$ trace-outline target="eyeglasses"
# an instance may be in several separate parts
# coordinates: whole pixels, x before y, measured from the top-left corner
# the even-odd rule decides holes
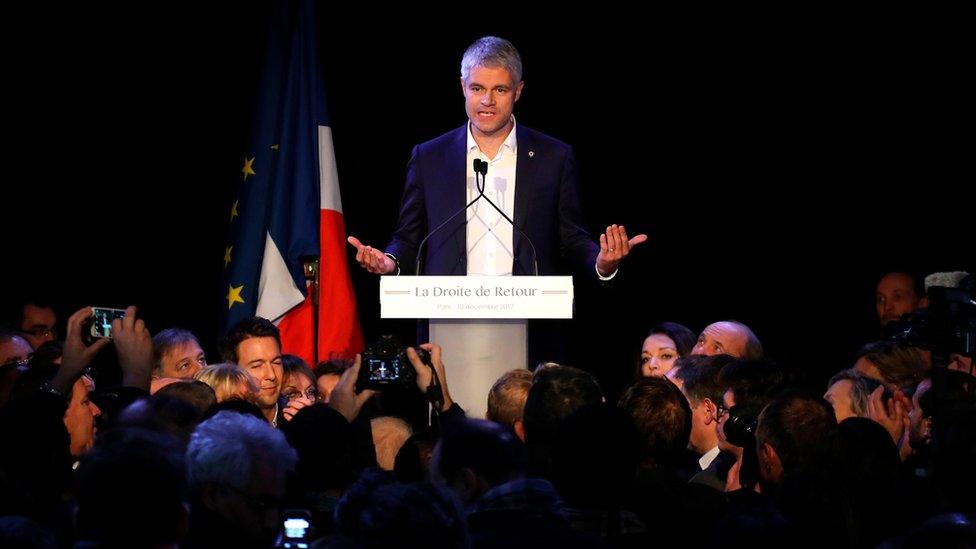
[[[283,396],[289,400],[297,399],[304,397],[313,401],[317,401],[319,393],[315,386],[310,386],[303,392],[295,390],[281,393]]]
[[[717,404],[715,411],[715,417],[716,421],[720,421],[725,415],[729,413],[730,408],[726,407],[721,404]]]

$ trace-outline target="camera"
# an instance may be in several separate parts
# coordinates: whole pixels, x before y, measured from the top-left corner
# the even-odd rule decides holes
[[[85,320],[82,332],[88,342],[92,342],[100,338],[112,338],[112,320],[124,318],[126,312],[124,309],[120,309],[97,307],[92,307],[92,316]]]
[[[758,415],[751,410],[740,406],[732,406],[728,411],[728,418],[723,427],[724,434],[727,441],[732,444],[741,448],[749,446],[755,447],[755,432],[758,422]]]
[[[291,509],[283,512],[282,516],[282,528],[274,546],[275,548],[290,549],[307,549],[310,545],[312,525],[311,524],[311,514],[308,510],[300,509]]]
[[[972,358],[976,352],[976,287],[976,281],[972,274],[961,280],[959,288],[951,288],[940,286],[930,287],[928,292],[929,302],[928,308],[905,314],[897,321],[890,322],[885,326],[883,339],[889,341],[930,350],[936,353],[955,353]]]
[[[367,345],[361,356],[361,365],[356,385],[357,392],[367,389],[381,389],[398,386],[408,388],[414,386],[416,382],[416,373],[406,354],[406,347],[400,344],[396,337],[391,335],[383,335],[379,341]],[[425,350],[417,347],[416,351],[424,363],[430,364],[430,354]]]

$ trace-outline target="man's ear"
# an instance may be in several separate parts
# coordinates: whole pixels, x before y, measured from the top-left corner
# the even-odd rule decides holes
[[[775,449],[769,443],[763,443],[758,453],[761,476],[765,479],[776,481],[782,477],[783,470],[781,461]]]
[[[710,398],[706,397],[701,401],[700,405],[705,407],[706,418],[705,419],[705,425],[710,425],[714,422],[715,414],[717,410],[717,407],[713,401]]]
[[[778,458],[775,450],[769,443],[763,443],[758,454],[761,467],[768,469]]]
[[[513,423],[513,428],[517,437],[524,443],[526,439],[524,423],[520,418]]]
[[[929,297],[926,295],[919,299],[918,306],[918,308],[928,308],[930,303]]]
[[[520,98],[524,85],[524,81],[520,81],[516,86],[514,92],[515,90],[515,97],[513,101],[513,103],[518,101]]]

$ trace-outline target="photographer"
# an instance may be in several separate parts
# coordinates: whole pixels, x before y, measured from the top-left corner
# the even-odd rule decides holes
[[[111,343],[115,345],[123,375],[124,387],[113,389],[111,399],[107,399],[113,409],[120,409],[137,398],[146,396],[150,378],[152,346],[150,336],[142,320],[136,318],[136,307],[128,307],[124,318],[112,321],[112,339],[100,338],[87,345],[82,338],[83,327],[92,314],[92,307],[86,307],[74,313],[68,320],[64,352],[60,366],[50,363],[30,370],[20,378],[9,406],[3,410],[0,427],[6,440],[19,441],[16,446],[0,454],[0,477],[5,479],[3,490],[13,505],[7,508],[9,512],[37,518],[43,522],[56,523],[57,510],[70,492],[72,463],[91,447],[95,433],[94,418],[103,412],[88,399],[93,385],[84,373],[97,353]]]
[[[464,410],[452,400],[448,387],[445,367],[442,358],[442,349],[438,344],[426,343],[418,346],[429,354],[429,364],[425,362],[413,347],[407,349],[407,355],[416,373],[416,383],[421,392],[426,395],[434,406],[434,410],[441,420],[452,419],[464,415]]]
[[[383,336],[380,340],[367,346],[357,363],[362,365],[356,378],[355,391],[371,390],[384,391],[390,389],[389,393],[384,395],[384,404],[394,409],[385,411],[382,415],[394,415],[412,419],[415,429],[427,426],[427,419],[415,418],[410,411],[416,407],[413,386],[417,387],[430,407],[432,415],[429,424],[436,429],[445,421],[464,416],[464,411],[454,402],[448,389],[442,349],[439,345],[428,343],[420,345],[416,348],[402,346],[393,336]],[[337,398],[333,391],[332,399]]]
[[[715,409],[715,421],[719,450],[736,458],[726,475],[726,492],[741,490],[752,491],[759,482],[759,467],[754,434],[757,426],[759,413],[777,394],[793,385],[793,373],[778,364],[765,360],[744,360],[731,363],[724,367],[719,375],[719,383],[724,389],[722,404]]]
[[[973,375],[973,357],[976,352],[976,277],[965,272],[934,273],[925,278],[927,308],[903,315],[899,320],[890,323],[885,327],[883,340],[916,348],[928,366],[946,367]]]
[[[147,394],[151,370],[152,342],[144,322],[136,317],[136,307],[129,307],[124,318],[112,321],[112,338],[97,338],[88,346],[84,341],[82,335],[86,321],[92,316],[92,307],[86,307],[76,312],[68,319],[66,338],[60,365],[53,364],[33,369],[21,379],[16,392],[18,402],[12,408],[13,413],[22,406],[26,410],[33,409],[32,415],[47,413],[60,415],[69,434],[71,454],[77,458],[93,444],[95,429],[94,419],[104,412],[89,399],[95,385],[87,370],[93,359],[102,348],[114,343],[123,376],[123,387],[112,390],[102,402],[113,412],[122,409],[135,400]]]

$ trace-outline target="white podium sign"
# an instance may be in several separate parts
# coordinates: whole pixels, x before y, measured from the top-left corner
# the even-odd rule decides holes
[[[490,319],[572,319],[573,299],[572,276],[382,276],[380,282],[381,318]]]

